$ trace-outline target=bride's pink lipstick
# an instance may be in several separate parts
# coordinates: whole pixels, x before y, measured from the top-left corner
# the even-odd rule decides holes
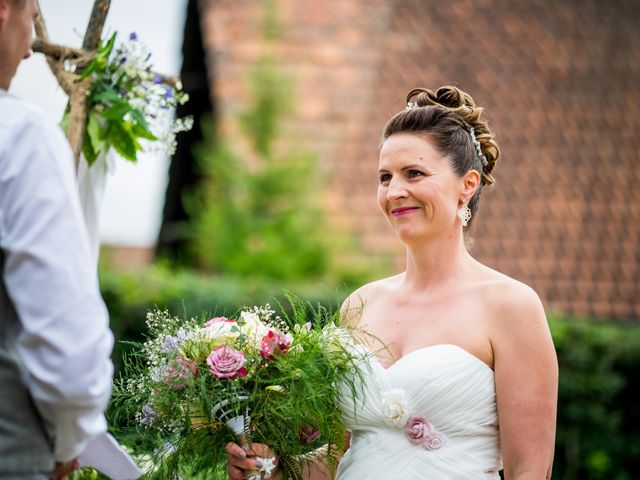
[[[404,207],[402,208],[398,208],[391,210],[391,214],[395,216],[400,216],[411,212],[420,209],[417,207]]]

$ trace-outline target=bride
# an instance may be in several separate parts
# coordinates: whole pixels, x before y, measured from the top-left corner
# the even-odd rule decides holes
[[[554,447],[558,370],[555,352],[542,305],[533,289],[476,261],[465,248],[464,232],[476,214],[482,189],[494,182],[493,172],[500,154],[492,133],[470,95],[454,87],[442,87],[435,91],[417,88],[407,95],[407,109],[396,114],[387,124],[382,135],[379,163],[378,204],[394,232],[406,246],[406,270],[401,274],[367,284],[350,295],[343,306],[343,319],[381,340],[385,350],[370,343],[357,345],[368,365],[356,411],[345,402],[344,419],[351,432],[350,447],[341,460],[337,475],[338,480],[383,479],[497,479],[503,467],[505,480],[550,479]],[[249,453],[232,443],[227,446],[229,478],[245,479],[247,470],[258,468],[272,456],[267,446],[255,444]],[[310,480],[331,478],[326,466],[318,462],[304,472]],[[277,467],[262,477],[280,478]]]

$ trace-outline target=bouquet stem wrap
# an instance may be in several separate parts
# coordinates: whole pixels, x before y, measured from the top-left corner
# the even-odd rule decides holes
[[[251,441],[246,431],[246,427],[250,422],[249,408],[242,406],[249,398],[244,395],[238,395],[237,397],[220,402],[212,407],[212,416],[226,424],[236,435],[239,445],[246,451],[251,451]],[[261,480],[261,470],[246,470],[246,476],[247,480]]]

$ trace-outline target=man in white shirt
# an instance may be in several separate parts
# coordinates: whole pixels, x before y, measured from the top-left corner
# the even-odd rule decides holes
[[[90,439],[106,430],[104,411],[110,395],[113,368],[110,360],[113,338],[108,325],[108,315],[101,297],[75,184],[71,151],[61,131],[34,108],[6,93],[20,60],[29,56],[32,39],[33,21],[37,13],[37,0],[0,0],[0,451],[0,480],[63,478],[78,465],[76,460]]]

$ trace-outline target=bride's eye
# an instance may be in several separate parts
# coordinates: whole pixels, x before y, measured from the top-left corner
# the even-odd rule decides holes
[[[416,178],[424,175],[421,171],[415,170],[409,170],[408,173],[408,177],[411,178]]]
[[[385,185],[386,185],[390,182],[391,178],[391,174],[387,173],[382,173],[384,174],[380,174],[379,179],[380,184]]]

